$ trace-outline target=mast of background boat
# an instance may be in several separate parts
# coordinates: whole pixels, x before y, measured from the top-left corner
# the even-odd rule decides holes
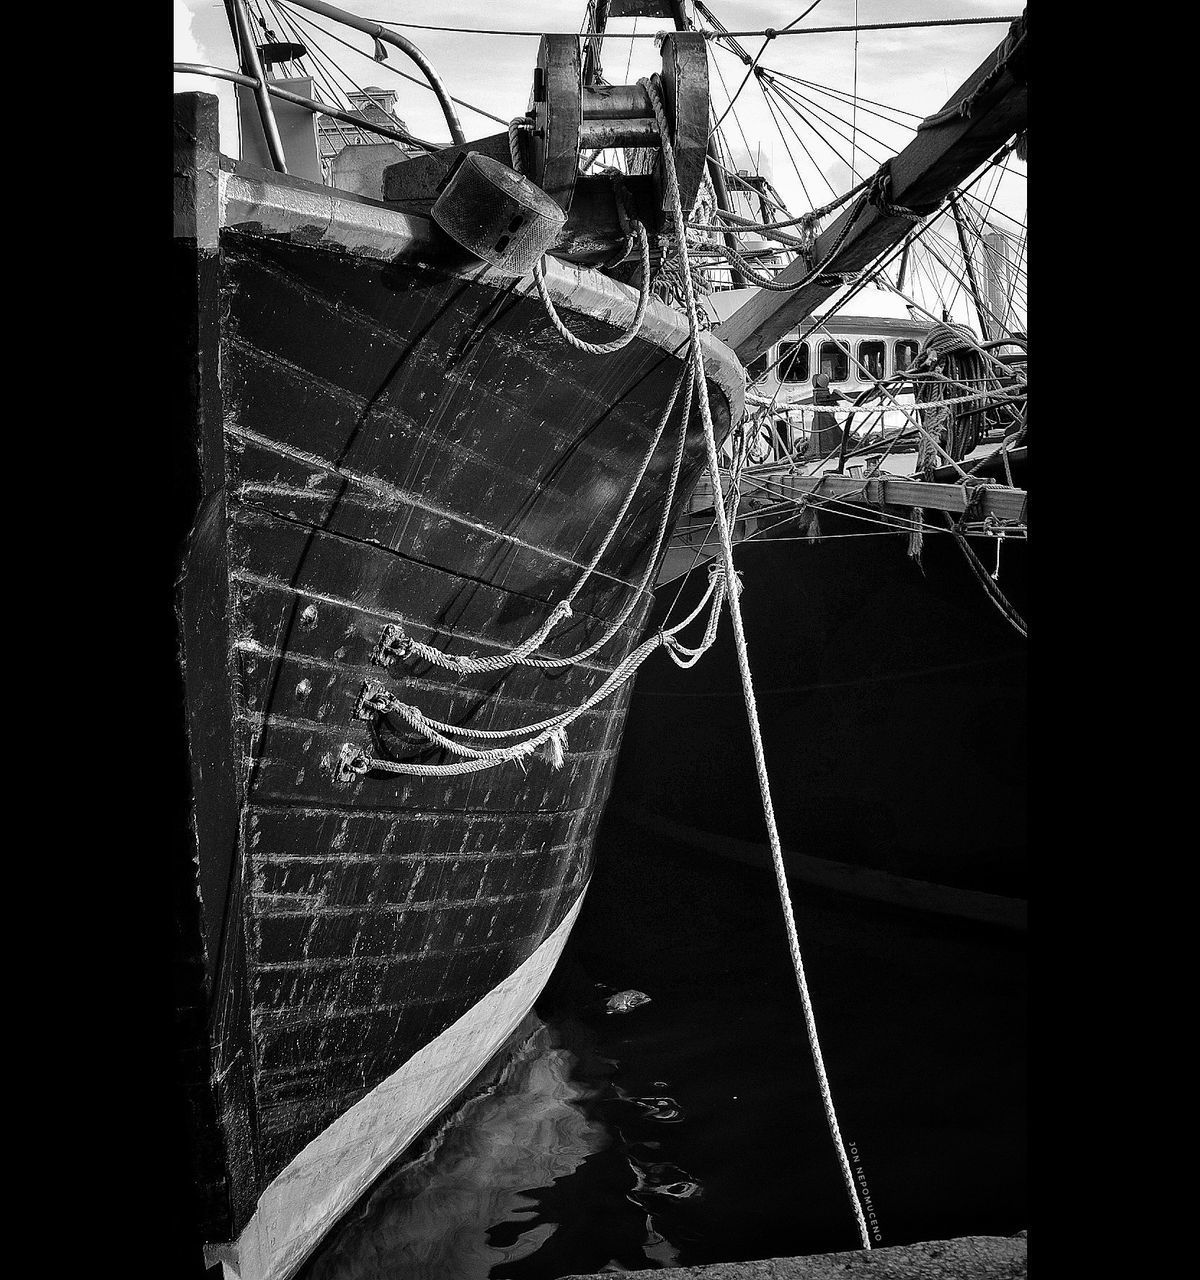
[[[956,196],[951,195],[949,202],[956,228],[961,252],[963,257],[971,294],[974,301],[981,333],[984,341],[989,341],[992,335],[974,268],[973,257],[969,250],[962,216]]]
[[[879,203],[906,209],[933,210],[1006,141],[1027,129],[1027,32],[1024,12],[1012,25],[1007,36],[941,109],[919,125],[916,137],[885,166],[892,184]],[[856,201],[817,238],[812,261],[824,264],[820,276],[789,293],[759,290],[713,332],[747,364],[808,316],[842,284],[833,277],[862,270],[889,248],[899,243],[913,227],[912,216],[885,213],[879,205],[869,203],[860,209]],[[796,283],[811,274],[810,263],[799,257],[775,277],[776,284]]]
[[[266,77],[254,40],[244,0],[225,0],[225,6],[232,28],[241,71],[255,80],[254,91],[270,157],[276,170],[284,174],[288,172],[282,145],[268,91]]]
[[[289,0],[298,7],[331,19],[369,35],[376,41],[376,59],[383,62],[383,44],[390,44],[402,51],[418,65],[438,99],[454,144],[464,144],[466,139],[452,100],[436,71],[423,53],[412,41],[375,21],[362,18],[320,0]],[[242,0],[233,0],[240,6]]]

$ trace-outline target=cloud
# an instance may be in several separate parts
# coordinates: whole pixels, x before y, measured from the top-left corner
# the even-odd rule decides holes
[[[174,92],[198,91],[217,95],[219,102],[220,136],[221,151],[236,158],[240,152],[235,89],[231,83],[207,77],[176,74],[174,78]],[[198,38],[193,28],[194,12],[184,0],[173,0],[173,61],[221,66],[223,58],[210,52]]]

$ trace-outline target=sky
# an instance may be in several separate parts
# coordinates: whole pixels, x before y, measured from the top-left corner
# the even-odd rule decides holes
[[[782,82],[801,98],[793,101],[800,114],[774,100],[774,118],[756,78],[745,86],[722,128],[736,166],[769,176],[793,214],[823,203],[852,186],[851,160],[858,179],[873,171],[883,157],[900,149],[913,135],[860,107],[857,113],[827,90],[851,94],[857,74],[857,96],[923,117],[936,111],[1006,35],[1005,23],[917,30],[863,31],[854,32],[778,37],[767,46],[760,65],[811,83]],[[584,0],[506,0],[503,5],[445,0],[343,0],[342,8],[390,25],[416,43],[437,69],[450,94],[507,120],[526,112],[539,36],[476,35],[414,29],[402,23],[528,31],[577,32],[587,9]],[[300,19],[332,29],[359,53],[318,34],[318,45],[357,85],[396,89],[396,112],[415,135],[433,142],[450,141],[439,105],[429,88],[402,78],[392,68],[420,77],[419,69],[398,50],[389,47],[387,64],[373,62],[371,38],[299,10]],[[1019,14],[1024,0],[820,0],[797,27],[859,24]],[[223,3],[219,0],[175,0],[175,60],[236,67]],[[628,34],[666,27],[660,19],[619,19],[609,22],[602,62],[610,83],[630,83],[662,66],[652,39],[629,40]],[[780,30],[805,12],[812,0],[706,0],[707,7],[730,31]],[[710,41],[710,86],[716,110],[722,113],[747,72],[741,60]],[[1009,157],[1013,173],[977,192],[1020,224],[1025,216],[1025,164]],[[232,85],[176,75],[176,89],[201,88],[221,97],[222,149],[233,156],[238,149]],[[468,139],[499,132],[498,123],[461,106],[457,108]],[[739,43],[756,55],[763,39],[744,35]],[[267,13],[279,0],[258,0]]]

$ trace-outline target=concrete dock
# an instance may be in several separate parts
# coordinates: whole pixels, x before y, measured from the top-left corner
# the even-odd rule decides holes
[[[871,1280],[1024,1280],[1027,1275],[1027,1241],[1025,1231],[1013,1237],[975,1236],[874,1249],[828,1253],[795,1258],[778,1258],[629,1273],[652,1275],[658,1280],[857,1280],[858,1276]],[[564,1276],[560,1280],[611,1280],[612,1272]]]

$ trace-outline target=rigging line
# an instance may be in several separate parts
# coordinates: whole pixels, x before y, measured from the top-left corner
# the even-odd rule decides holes
[[[857,29],[858,23],[858,0],[854,0],[854,19],[855,25],[853,53],[853,80],[852,91],[854,100],[852,107],[852,145],[851,176],[852,182],[856,182],[858,177],[854,161],[856,157],[857,147],[856,141],[857,135],[857,93],[859,33]]]
[[[994,206],[1000,192],[1000,175],[998,174],[991,198],[985,212],[981,213],[982,201],[968,195],[962,204],[963,211],[969,223],[974,223],[978,219],[979,227],[973,227],[983,251],[985,264],[987,260],[987,253],[992,252],[994,262],[998,255],[1005,263],[1009,261],[1006,254],[1002,254],[998,248],[987,241],[986,232],[989,227],[996,234],[1003,236],[1006,242],[1011,238],[1011,233],[1001,226],[990,223],[988,219],[994,212]],[[1012,278],[1015,285],[1016,279],[1015,271]]]
[[[852,128],[852,122],[824,104],[808,97],[789,84],[776,84],[771,81],[771,88],[785,97],[788,102],[800,102],[812,111],[819,111],[824,122],[827,117]],[[865,128],[859,131],[873,142],[878,142],[889,155],[898,150],[904,143],[886,141],[882,138],[876,138],[874,133],[867,133]],[[894,120],[888,120],[888,124],[895,124]],[[842,137],[847,137],[843,132]]]
[[[329,93],[334,105],[345,108],[350,104],[340,101],[343,97],[323,63],[325,56],[322,50],[310,41],[306,41],[288,12],[267,0],[285,32],[297,42],[305,45],[307,49],[314,81]],[[329,117],[339,134],[346,140],[347,144],[352,136],[347,125],[335,117]],[[303,62],[296,63],[303,69]]]
[[[847,127],[854,128],[854,122],[841,116],[828,105],[816,101],[791,85],[786,83],[773,86],[777,91],[789,95],[796,100],[803,103],[813,110],[821,112],[823,117],[828,117]],[[867,138],[883,147],[890,153],[899,150],[902,143],[884,140],[861,129]],[[911,141],[910,135],[915,134],[915,130],[901,122],[887,120],[886,117],[879,117],[898,129],[903,130],[906,141]],[[836,99],[839,105],[847,105]]]
[[[886,250],[864,268],[839,301],[795,339],[798,343],[806,341],[819,324],[837,314],[874,279],[883,278],[888,288],[935,323],[942,323],[926,309],[901,291],[886,278],[883,271],[907,248],[919,247],[922,237],[930,231],[932,220],[922,225],[918,225],[899,243]],[[984,163],[975,175],[960,186],[958,194],[968,193],[983,177],[996,156],[1006,154],[1012,144],[1007,144],[996,152],[990,161]],[[780,381],[765,408],[765,412],[773,413],[784,384]],[[985,356],[1006,374],[1011,371],[988,351]],[[827,457],[812,465],[824,465],[840,452],[840,444]],[[936,292],[941,293],[926,264],[921,264]],[[912,260],[914,275],[919,263],[914,256]],[[773,363],[772,368],[779,364],[782,356]]]
[[[800,15],[785,26],[781,31],[786,33],[792,29],[820,4],[822,0],[813,0],[813,3],[808,6]]]
[[[986,238],[985,228],[989,225],[985,217],[980,216],[980,226],[975,225],[979,210],[973,210],[966,200],[960,203],[960,211],[964,220],[975,236],[982,260],[982,265],[985,276],[984,283],[985,293],[989,281],[997,279],[999,275],[999,264],[1001,260],[1007,262],[1007,258],[998,247],[991,244]],[[1006,305],[1004,318],[994,317],[1001,330],[1007,332],[1008,328],[1007,320],[1010,307]],[[996,228],[994,234],[1007,235],[1001,229]],[[998,194],[998,190],[993,192],[992,204]],[[987,213],[992,213],[992,205],[988,205]],[[987,309],[992,310],[989,302]]]
[[[851,124],[823,105],[807,98],[786,86],[778,86],[776,91],[788,95],[794,95],[797,101],[803,102],[811,111],[819,113],[818,120],[836,133],[844,140],[852,141],[851,137],[842,132],[829,122],[829,118],[844,125]],[[870,140],[879,144],[890,155],[900,148],[870,134],[865,130],[861,130]],[[872,162],[877,165],[881,163],[880,159],[860,147]],[[799,109],[785,97],[794,111]],[[856,182],[860,179],[855,173],[852,180]]]
[[[899,532],[912,532],[922,526],[901,516],[887,511],[866,513],[856,506],[851,500],[823,494],[817,489],[802,499],[793,500],[790,504],[792,510],[787,514],[773,508],[767,510],[766,517],[781,517],[764,532],[769,533],[796,518],[797,514],[795,508],[807,508],[814,499],[818,508],[829,510],[840,518],[853,519],[880,527],[880,532],[870,535],[859,532],[828,536],[841,537],[885,536]],[[758,532],[743,535],[742,541],[760,540]],[[845,503],[850,510],[837,510],[838,505]],[[754,518],[763,519],[763,513],[755,512]],[[947,532],[934,526],[933,532],[940,533]],[[899,478],[888,474],[878,478]],[[777,540],[766,538],[761,540]]]
[[[763,67],[764,73],[778,76],[845,100],[848,96],[845,91],[821,82],[815,82],[796,75],[773,68]],[[859,95],[858,101],[864,110],[869,106],[880,107],[889,112],[910,117],[912,119],[920,122],[924,117],[916,113]],[[901,121],[891,121],[899,125]]]
[[[800,115],[800,109],[793,97],[800,101],[812,111],[821,113],[817,117],[819,123],[832,131],[845,141],[851,141],[850,137],[839,129],[824,117],[832,116],[836,120],[841,120],[835,114],[817,103],[804,99],[793,90],[782,85],[776,88],[792,111]],[[851,167],[849,161],[836,150],[812,123],[808,122],[814,130],[847,167]],[[873,135],[866,134],[871,140],[879,143],[890,156],[893,152],[892,147],[887,143],[873,137]],[[882,161],[861,147],[872,163],[878,166]],[[857,174],[852,181],[857,181]],[[849,122],[840,121],[844,124]]]
[[[1011,25],[1021,15],[1002,15],[966,18],[921,20],[917,21],[801,28],[794,30],[792,24],[782,29],[766,28],[750,30],[722,31],[721,35],[744,38],[766,36],[770,31],[772,39],[779,36],[798,36],[878,30],[913,30],[971,25]],[[534,30],[470,28],[403,22],[388,18],[369,17],[364,19],[394,28],[404,28],[443,32],[462,35],[497,35],[530,38],[540,38],[546,34],[590,37],[603,36],[604,32],[593,30],[551,33]],[[646,32],[630,38],[655,39],[659,32]]]
[[[811,207],[815,204],[804,180],[797,163],[784,137],[782,127],[776,114],[776,108],[764,88],[763,93],[764,100],[775,124],[780,137],[784,144],[784,150],[793,166],[800,184],[805,200]]]
[[[942,257],[933,246],[932,240],[936,240],[949,252],[953,252],[950,243],[940,232],[934,231],[924,246],[925,250],[944,268],[955,285],[953,292],[946,306],[952,312],[959,295],[966,287],[964,280],[954,270],[946,259]]]
[[[734,104],[752,75],[763,53],[769,45],[771,37],[764,39],[763,43],[746,73],[741,84],[731,99],[725,111],[713,126],[711,132],[716,132],[725,118],[733,108]]]
[[[730,95],[718,62],[714,57],[711,61],[729,101],[725,114],[733,109],[734,96]],[[737,113],[734,111],[734,120],[742,137],[743,142],[750,157],[750,163],[753,164],[753,158],[749,144]],[[718,127],[720,120],[710,126],[710,137],[718,134]],[[759,173],[756,167],[755,174]],[[724,120],[724,115],[720,118]]]
[[[697,29],[717,48],[723,48],[734,53],[747,66],[752,60],[751,56],[739,42],[728,35],[728,31],[717,17],[708,10],[701,0],[696,1],[694,8],[710,25],[711,31],[697,24]]]
[[[310,36],[306,38],[286,12],[281,10],[281,22],[295,39],[307,45],[315,79],[330,96],[332,104],[348,111],[353,110],[353,105],[334,79],[334,74],[343,74],[337,66]],[[335,117],[325,117],[332,121],[344,147],[353,144],[353,134],[349,125]],[[320,163],[325,164],[325,158],[319,156]]]
[[[787,115],[781,117],[787,125],[793,136],[833,196],[838,198],[838,192],[826,175],[822,166],[817,162]],[[785,149],[789,149],[786,140],[781,131],[781,136]],[[786,105],[781,97],[778,100],[782,112],[783,106]],[[794,114],[801,115],[794,106],[789,107]],[[809,128],[820,136],[819,132],[809,123]],[[805,124],[809,122],[800,116]]]
[[[316,23],[310,18],[301,20],[298,14],[293,13],[293,17],[314,27],[323,34],[335,40],[351,51],[374,62],[375,60],[371,55],[357,48]],[[451,94],[446,95],[456,104],[503,125],[507,125],[508,121],[503,118]],[[385,67],[394,74],[430,92],[436,92],[426,80],[420,79],[386,62]],[[382,25],[399,25],[384,21]],[[354,83],[343,71],[343,77]]]
[[[841,163],[849,167],[849,163],[846,159],[829,140],[818,125],[823,126],[832,131],[844,140],[848,140],[845,134],[832,125],[823,117],[827,112],[815,117],[816,123],[808,117],[798,103],[786,90],[783,86],[773,86],[773,90],[778,95],[780,104],[793,113],[817,135],[833,153]],[[804,104],[811,109],[821,109],[814,104]],[[888,151],[887,145],[883,144]],[[876,165],[880,162],[875,160]]]
[[[904,131],[906,143],[916,134],[916,127],[904,121],[895,120],[881,113],[863,105],[860,100],[859,107],[866,115],[873,116],[896,129]],[[846,99],[835,97],[831,94],[824,95],[832,98],[837,105],[851,105]],[[775,76],[769,73],[765,73],[760,79],[774,84]],[[791,86],[785,83],[784,87],[790,88]]]
[[[951,309],[960,292],[968,289],[968,285],[963,278],[956,273],[953,267],[940,256],[931,244],[925,244],[925,249],[944,267],[956,284],[954,294],[950,302],[947,306]],[[993,320],[999,325],[1001,321],[989,304],[983,302],[982,306],[989,318]]]
[[[756,190],[754,194],[763,197],[766,202],[784,214],[790,217],[787,207],[772,197]],[[718,161],[718,166],[726,176],[740,182],[741,176],[726,164]],[[718,150],[729,160],[728,149],[720,139],[716,139]]]
[[[1014,300],[1016,295],[1018,279],[1021,272],[1020,264],[1025,255],[1024,251],[1027,240],[1027,225],[1023,222],[1014,258],[1011,264],[1012,270],[1006,300],[1007,308],[1010,315],[1014,313]],[[1027,310],[1027,296],[1025,302]]]
[[[326,60],[333,66],[342,79],[351,85],[357,93],[363,96],[373,105],[386,114],[391,114],[343,68],[328,58]],[[321,28],[314,23],[308,23],[323,33],[352,51],[365,57],[369,56],[332,33]],[[347,105],[349,109],[354,109],[348,100],[348,95],[343,90],[343,96],[347,97]],[[307,20],[299,19],[299,15],[294,15],[301,23]],[[389,66],[387,70],[394,70]]]

